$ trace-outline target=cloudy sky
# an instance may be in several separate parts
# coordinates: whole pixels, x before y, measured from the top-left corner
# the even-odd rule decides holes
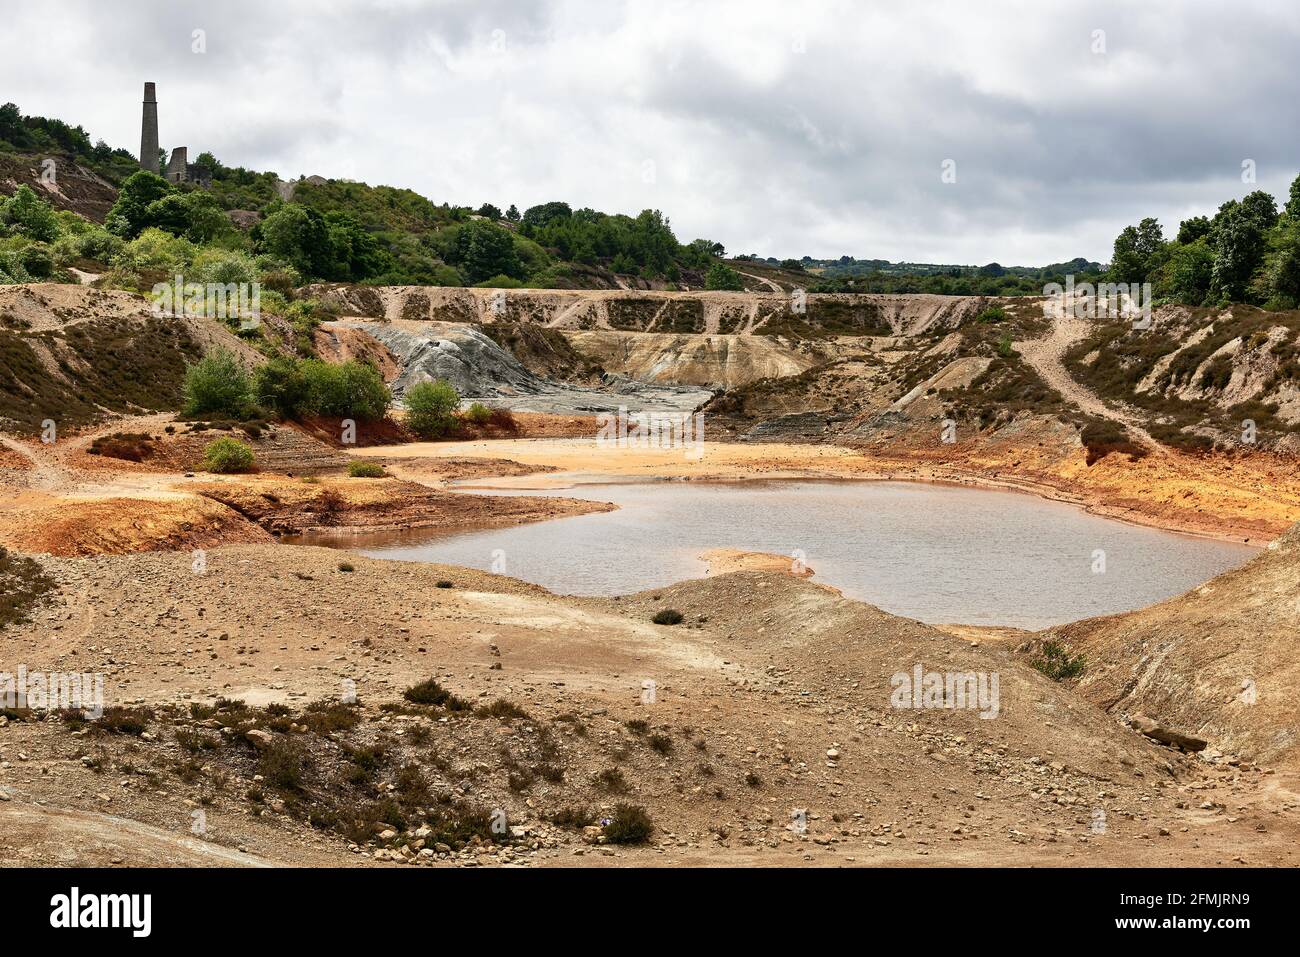
[[[734,253],[969,263],[1040,264],[1079,256],[1106,261],[1117,229],[1146,215],[1157,215],[1171,234],[1180,220],[1258,187],[1282,196],[1300,166],[1300,5],[1294,1],[982,2],[783,2],[436,0],[130,0],[5,0],[0,8],[0,100],[84,126],[93,138],[138,151],[141,83],[158,83],[162,145],[211,151],[226,164],[411,187],[438,202],[527,206],[554,199],[615,213],[661,208],[682,241],[708,236]],[[1253,160],[1258,184],[1242,183],[1245,160]]]

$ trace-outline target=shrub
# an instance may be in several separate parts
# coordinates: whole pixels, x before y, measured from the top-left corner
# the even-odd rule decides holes
[[[12,196],[0,202],[0,223],[10,226],[14,231],[19,232],[35,240],[45,242],[53,242],[58,234],[58,221],[52,207],[44,201],[28,186],[24,184],[18,187]]]
[[[201,249],[194,258],[190,272],[186,277],[186,281],[225,284],[251,284],[257,281],[257,270],[252,258],[244,252],[213,247]]]
[[[57,589],[57,583],[45,573],[41,565],[33,559],[17,555],[0,546],[0,629],[9,624],[20,624],[26,621],[32,608],[39,603],[49,593]]]
[[[257,404],[273,415],[281,419],[296,419],[308,409],[310,397],[310,384],[299,363],[287,358],[279,357],[270,361],[258,369],[254,376],[253,391]]]
[[[187,751],[194,753],[204,751],[217,750],[222,743],[218,738],[181,728],[175,731],[175,737],[178,744]]]
[[[617,767],[611,767],[603,770],[596,775],[596,783],[601,789],[611,793],[625,793],[630,789],[622,770]]]
[[[88,454],[114,458],[127,461],[142,462],[152,454],[153,450],[150,444],[153,440],[149,435],[141,433],[115,433],[108,436],[102,436],[93,440],[87,452]]]
[[[673,740],[668,735],[662,734],[652,734],[649,739],[649,744],[656,752],[666,755],[672,752],[674,748]]]
[[[382,466],[375,462],[355,460],[349,463],[348,470],[349,476],[355,478],[384,478],[386,474]]]
[[[616,805],[609,821],[605,824],[603,833],[608,842],[614,844],[640,844],[648,840],[655,828],[644,807],[621,803]]]
[[[218,473],[231,473],[247,471],[252,465],[254,460],[253,450],[248,446],[228,436],[214,440],[206,447],[204,457],[204,466],[207,471]]]
[[[406,424],[419,438],[428,439],[441,437],[454,431],[457,424],[454,414],[460,402],[460,395],[451,384],[443,380],[418,383],[406,390],[403,399],[407,412]]]
[[[52,274],[55,264],[54,256],[50,247],[43,243],[32,243],[18,251],[19,261],[23,267],[33,278],[40,279],[48,278]]]
[[[391,394],[377,370],[369,364],[350,360],[336,365],[317,360],[304,360],[299,367],[307,383],[308,398],[306,404],[311,411],[321,415],[369,420],[383,417],[391,400]]]
[[[478,708],[475,713],[481,717],[493,717],[508,721],[515,719],[525,719],[529,717],[526,711],[507,699],[499,698],[489,705]]]
[[[1086,663],[1083,655],[1070,655],[1068,649],[1059,642],[1049,639],[1042,643],[1039,654],[1030,659],[1030,665],[1054,681],[1076,678],[1084,672]]]
[[[187,368],[183,388],[184,401],[183,414],[188,417],[208,416],[214,418],[242,420],[252,412],[251,385],[248,375],[232,353],[224,349],[217,349]]]
[[[458,697],[440,685],[436,680],[432,678],[406,689],[402,694],[406,700],[416,704],[432,705],[446,708],[453,711],[472,710],[472,704]]]
[[[503,408],[492,409],[487,423],[489,427],[513,434],[519,432],[519,425],[511,411]]]
[[[719,290],[742,291],[744,287],[741,276],[732,268],[721,262],[715,262],[706,273],[705,282],[705,290]]]
[[[561,828],[577,830],[594,825],[597,821],[596,815],[589,809],[578,807],[565,807],[546,816],[547,820],[552,824]]]
[[[340,511],[346,510],[346,503],[343,497],[335,490],[326,488],[314,499],[313,506],[318,518],[327,522],[332,522]]]
[[[304,767],[308,757],[305,749],[296,742],[285,739],[276,739],[264,751],[258,763],[257,772],[263,777],[266,784],[281,790],[297,790],[302,784]]]
[[[1080,439],[1086,450],[1086,464],[1091,465],[1112,453],[1125,453],[1130,456],[1130,460],[1135,461],[1148,456],[1148,450],[1131,439],[1126,428],[1122,425],[1109,420],[1090,419],[1081,430]]]
[[[494,412],[488,407],[481,403],[475,402],[465,411],[465,417],[478,426],[482,426],[488,424],[491,420]]]
[[[680,623],[684,620],[684,616],[680,612],[673,609],[662,609],[655,614],[652,619],[653,623],[661,625],[675,625]]]
[[[314,733],[321,734],[344,730],[350,730],[360,723],[361,719],[356,707],[341,702],[317,701],[309,705],[302,715],[301,723]]]
[[[976,322],[983,323],[998,323],[1003,321],[1006,317],[1004,310],[1001,306],[990,306],[979,313],[976,318]]]
[[[147,730],[149,721],[153,719],[153,713],[146,708],[129,708],[117,706],[105,709],[101,717],[92,722],[99,730],[117,734],[139,736]]]

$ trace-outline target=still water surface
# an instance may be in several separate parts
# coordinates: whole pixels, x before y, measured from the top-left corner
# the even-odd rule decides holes
[[[1257,549],[1139,527],[1087,514],[1075,507],[1016,493],[912,483],[798,481],[792,482],[709,484],[677,482],[582,486],[549,494],[615,502],[620,510],[500,529],[450,535],[429,529],[331,541],[375,557],[456,564],[488,570],[502,558],[505,573],[566,594],[603,595],[630,593],[706,574],[698,554],[713,548],[738,548],[792,555],[798,551],[819,580],[892,613],[936,623],[998,624],[1034,628],[1140,607],[1180,593],[1253,557]],[[1104,572],[1094,572],[1098,550],[1104,553]]]

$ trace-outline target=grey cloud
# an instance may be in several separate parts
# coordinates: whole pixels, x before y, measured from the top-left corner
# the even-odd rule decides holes
[[[137,148],[139,85],[158,81],[164,143],[214,151],[226,163],[410,186],[438,202],[529,204],[558,198],[611,211],[661,208],[684,239],[707,235],[734,249],[774,255],[854,255],[932,261],[1035,263],[1081,256],[1106,260],[1114,233],[1145,215],[1158,215],[1171,233],[1180,219],[1250,190],[1238,177],[1242,159],[1257,160],[1260,187],[1282,194],[1296,173],[1300,131],[1290,120],[1300,58],[1300,10],[1280,0],[1217,5],[1168,1],[867,5],[836,1],[792,7],[774,0],[697,4],[563,0],[524,2],[147,0],[129,5],[53,0],[11,8],[0,41],[0,88],[26,111],[60,116],[117,145]],[[957,160],[958,183],[940,182],[940,162]],[[207,54],[190,52],[194,29],[207,31]],[[1091,52],[1093,30],[1105,30],[1106,54]]]

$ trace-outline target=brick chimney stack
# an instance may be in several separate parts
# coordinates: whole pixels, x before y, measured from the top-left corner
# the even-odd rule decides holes
[[[141,168],[156,174],[160,173],[159,162],[159,138],[155,82],[145,82],[144,89],[140,162]]]

